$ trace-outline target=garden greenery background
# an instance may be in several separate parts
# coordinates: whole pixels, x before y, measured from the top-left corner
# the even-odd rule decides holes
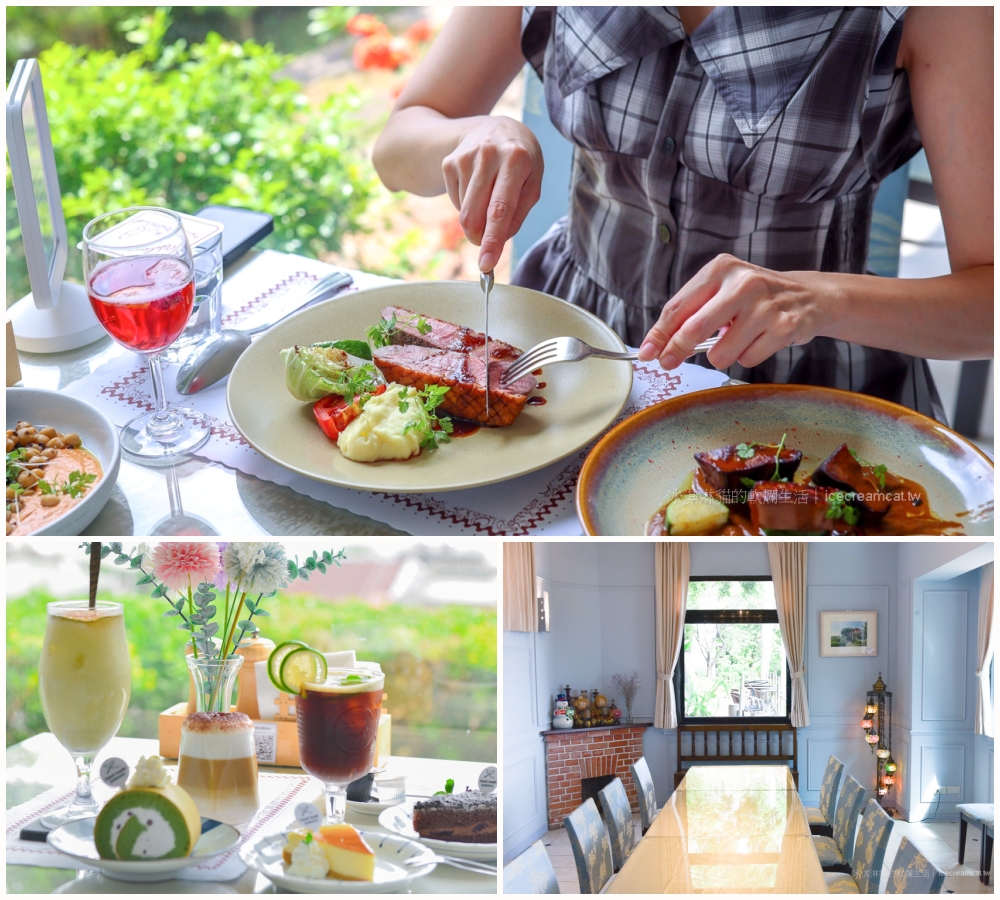
[[[310,20],[308,9],[273,10],[234,7],[155,8],[101,7],[7,7],[7,78],[18,56],[38,55],[70,244],[75,246],[87,221],[103,212],[132,205],[161,205],[190,214],[211,203],[265,210],[275,216],[275,231],[262,246],[314,256],[338,248],[345,232],[360,228],[360,218],[381,189],[364,148],[377,126],[358,117],[359,93],[349,88],[335,92],[318,104],[309,104],[297,83],[279,74],[293,57],[252,39],[231,40],[208,28],[219,26],[231,34],[260,31],[290,44],[289,31],[312,45],[344,25],[345,6]],[[7,172],[7,306],[30,290],[8,167]],[[81,254],[71,252],[66,277],[81,280]]]
[[[374,606],[360,600],[335,602],[307,595],[280,593],[267,604],[271,617],[261,621],[262,635],[278,643],[295,638],[324,651],[355,649],[359,659],[378,661],[386,674],[387,709],[392,715],[392,754],[490,762],[497,761],[497,609],[457,605],[426,607],[398,604]],[[132,664],[132,694],[120,736],[156,738],[158,713],[187,697],[188,675],[184,654],[184,635],[162,616],[166,604],[139,593],[128,595],[100,591],[99,598],[122,602]],[[7,673],[6,690],[7,746],[47,729],[38,695],[38,664],[45,627],[46,604],[57,598],[35,589],[20,597],[6,600]]]

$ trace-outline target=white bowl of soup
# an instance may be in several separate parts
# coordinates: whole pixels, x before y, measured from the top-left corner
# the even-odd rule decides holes
[[[6,389],[6,428],[8,432],[8,469],[11,465],[10,432],[21,422],[26,422],[39,433],[52,429],[69,439],[61,448],[50,440],[18,445],[15,450],[31,447],[34,455],[38,448],[56,450],[45,463],[29,461],[42,458],[36,455],[15,460],[16,472],[32,471],[45,482],[45,489],[17,489],[8,479],[7,498],[9,536],[36,535],[77,535],[91,523],[108,501],[116,483],[120,465],[120,447],[118,430],[107,416],[84,401],[54,391],[15,387]]]

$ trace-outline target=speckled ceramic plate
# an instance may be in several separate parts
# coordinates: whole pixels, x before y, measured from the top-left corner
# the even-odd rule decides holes
[[[543,468],[585,446],[612,423],[624,405],[631,389],[632,368],[629,362],[596,359],[548,367],[539,379],[546,386],[533,394],[545,398],[545,405],[528,405],[511,427],[485,429],[409,460],[362,463],[348,461],[317,427],[310,404],[297,402],[285,389],[280,350],[294,345],[341,339],[364,339],[366,329],[379,321],[383,307],[392,304],[482,330],[484,307],[480,285],[468,282],[432,282],[393,285],[338,296],[289,318],[258,338],[238,361],[230,377],[226,398],[234,424],[256,450],[284,467],[320,481],[351,488],[395,492],[435,492],[476,487],[505,480]],[[526,350],[545,338],[573,335],[595,346],[618,351],[626,349],[618,337],[605,323],[578,307],[539,292],[498,283],[491,294],[490,335]]]
[[[693,453],[745,441],[776,442],[786,431],[788,445],[803,452],[800,471],[810,472],[844,441],[863,458],[885,463],[890,471],[924,485],[933,511],[941,518],[958,521],[968,535],[993,535],[994,472],[992,462],[969,441],[932,420],[903,407],[861,394],[799,385],[749,385],[717,388],[680,396],[640,411],[611,430],[591,451],[581,471],[576,494],[578,514],[587,534],[595,535],[643,535],[647,521],[696,466]]]
[[[445,841],[420,837],[413,827],[413,808],[416,801],[410,800],[403,804],[386,810],[379,816],[379,824],[394,834],[417,841],[441,855],[473,860],[483,862],[491,862],[497,860],[497,844]]]

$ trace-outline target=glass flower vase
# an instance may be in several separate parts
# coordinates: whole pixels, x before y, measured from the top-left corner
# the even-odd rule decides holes
[[[236,656],[225,659],[199,657],[189,654],[186,659],[194,685],[196,708],[197,712],[230,712],[232,705],[232,694],[237,681],[237,675],[243,663],[243,657]]]

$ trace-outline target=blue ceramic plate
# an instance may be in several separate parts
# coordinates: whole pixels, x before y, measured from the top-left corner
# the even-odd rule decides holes
[[[722,387],[683,395],[642,410],[610,431],[592,450],[582,468],[576,491],[577,512],[587,535],[644,535],[647,521],[696,466],[693,454],[728,444],[752,441],[775,443],[787,432],[787,445],[804,453],[799,472],[809,473],[844,441],[863,458],[887,465],[889,471],[922,484],[938,517],[961,524],[954,534],[993,535],[994,474],[992,461],[971,442],[933,420],[901,406],[861,394],[801,385],[747,385]]]

